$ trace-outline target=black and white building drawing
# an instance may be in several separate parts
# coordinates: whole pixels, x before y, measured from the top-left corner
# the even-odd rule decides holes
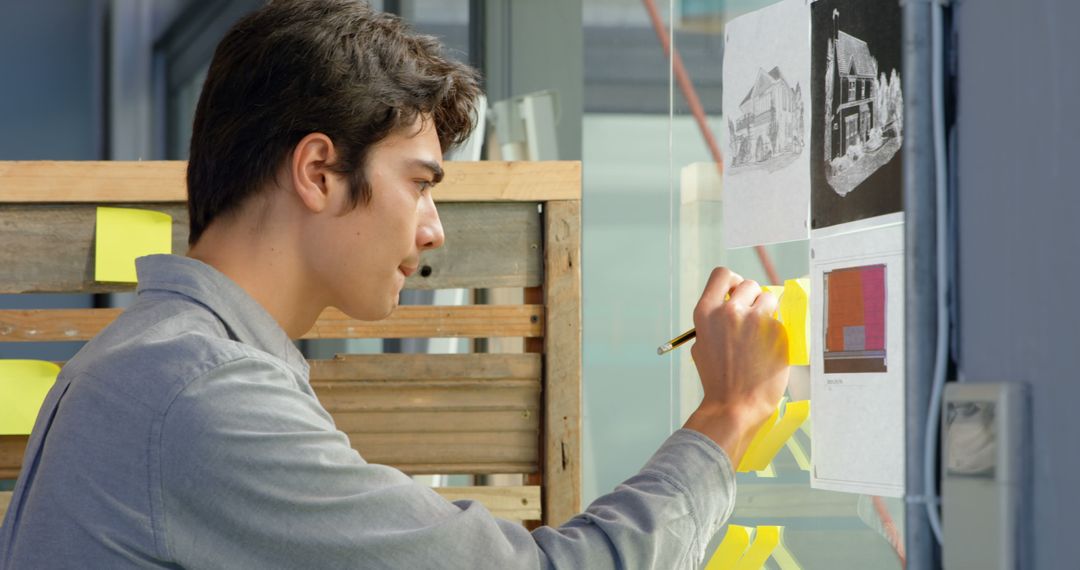
[[[732,154],[731,165],[733,170],[748,166],[761,166],[771,171],[785,166],[801,153],[805,144],[805,122],[802,86],[797,83],[791,85],[777,66],[768,71],[759,68],[752,86],[740,103],[736,117],[727,119]]]
[[[879,68],[878,62],[866,41],[841,30],[841,15],[839,9],[832,9],[832,34],[828,40],[824,73],[824,123],[823,158],[825,162],[825,177],[830,187],[840,196],[846,196],[873,173],[890,161],[902,146],[903,102],[900,77],[895,67],[887,73]]]

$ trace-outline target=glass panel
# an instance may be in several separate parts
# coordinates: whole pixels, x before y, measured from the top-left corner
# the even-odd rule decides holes
[[[672,202],[677,205],[674,223],[676,237],[671,256],[678,264],[673,332],[691,328],[691,312],[712,267],[725,264],[740,274],[765,284],[771,281],[755,248],[728,249],[724,241],[721,198],[722,142],[736,136],[756,141],[739,154],[741,160],[766,164],[809,149],[797,137],[784,135],[799,119],[800,108],[796,98],[811,86],[787,85],[784,69],[763,64],[757,77],[735,85],[722,84],[726,23],[736,16],[774,4],[774,0],[686,0],[676,5],[667,27],[682,58],[683,70],[673,68],[671,170]],[[730,523],[744,526],[783,525],[783,544],[802,569],[860,568],[891,569],[903,566],[890,540],[902,547],[903,500],[810,489],[810,419],[778,454],[767,471],[738,473],[738,502]],[[808,241],[797,241],[767,246],[763,252],[775,268],[776,281],[806,276],[809,272]],[[674,353],[677,365],[672,382],[679,394],[678,419],[685,418],[701,400],[700,384],[688,350]],[[788,399],[809,399],[809,367],[793,367]],[[739,89],[730,94],[744,105],[729,110],[722,105],[723,89]],[[691,106],[684,85],[692,85],[701,105]],[[765,568],[785,568],[776,555],[766,563]],[[727,530],[726,526],[714,539],[709,551],[710,556]],[[773,83],[759,85],[763,77]],[[859,87],[852,83],[853,98]],[[808,111],[800,120],[810,121]]]
[[[668,103],[668,66],[647,12],[640,0],[583,0],[585,107],[583,122],[583,502],[587,504],[636,473],[672,430],[675,412],[670,360],[657,357],[656,347],[670,337],[672,312],[672,196],[669,188]],[[677,136],[693,136],[692,125],[679,124]],[[695,147],[693,160],[704,160],[708,156]],[[666,14],[669,0],[660,0],[660,10]]]

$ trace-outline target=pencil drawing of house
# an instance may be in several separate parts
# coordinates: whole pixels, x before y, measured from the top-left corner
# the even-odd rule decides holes
[[[843,197],[879,168],[887,163],[899,149],[902,142],[902,98],[899,75],[894,68],[889,77],[879,72],[877,59],[873,56],[867,41],[841,31],[839,10],[833,10],[833,29],[828,44],[825,85],[825,112],[824,155],[827,164],[826,175],[831,187]]]
[[[740,103],[738,113],[734,121],[728,119],[732,158],[731,166],[760,165],[779,161],[785,164],[791,161],[782,159],[796,156],[802,152],[804,145],[804,109],[802,87],[797,83],[792,87],[777,66],[766,72],[759,67],[754,84]]]

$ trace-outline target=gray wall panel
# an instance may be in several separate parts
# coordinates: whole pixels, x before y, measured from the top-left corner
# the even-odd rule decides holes
[[[1073,411],[1080,398],[1080,382],[1076,377],[1080,335],[1073,324],[1080,321],[1080,300],[1066,293],[1080,278],[1077,226],[1080,204],[1076,174],[1080,159],[1080,115],[1075,109],[1080,93],[1079,35],[1080,5],[1072,0],[984,0],[960,3],[956,9],[958,46],[958,146],[960,363],[967,381],[1028,381],[1031,385],[1034,425],[1034,568],[1072,568],[1080,554],[1080,541],[1075,540],[1075,513],[1080,511],[1078,443],[1080,439],[1080,417]]]

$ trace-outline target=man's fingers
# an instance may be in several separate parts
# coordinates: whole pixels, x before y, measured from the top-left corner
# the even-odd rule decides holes
[[[763,290],[751,306],[751,308],[766,315],[771,316],[775,314],[777,310],[779,302],[779,297],[768,291]]]
[[[762,292],[760,285],[756,282],[752,280],[743,280],[733,290],[730,295],[730,302],[743,306],[748,307],[752,305]]]
[[[711,309],[723,304],[729,293],[744,280],[741,276],[724,267],[717,267],[712,272],[704,290],[699,304]]]

